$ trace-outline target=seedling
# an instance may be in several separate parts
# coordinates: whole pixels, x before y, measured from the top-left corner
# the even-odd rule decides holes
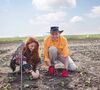
[[[91,80],[91,78],[88,78],[86,81],[86,83],[90,84]]]
[[[82,77],[84,73],[82,72],[80,72],[80,74]]]
[[[80,70],[80,66],[77,66],[76,69],[79,70]]]
[[[62,87],[66,84],[62,81],[60,84]]]
[[[9,82],[12,82],[16,80],[16,77],[9,77]]]
[[[14,73],[16,74],[16,76],[20,73],[18,72]]]
[[[29,88],[30,85],[28,84],[24,84],[23,87],[25,88]]]
[[[3,86],[3,90],[9,90],[10,87],[11,89],[10,84],[7,84],[4,88]]]
[[[32,76],[30,74],[30,77],[29,75],[27,79],[29,80],[33,80]]]
[[[4,87],[4,90],[8,90],[8,88],[6,87]]]

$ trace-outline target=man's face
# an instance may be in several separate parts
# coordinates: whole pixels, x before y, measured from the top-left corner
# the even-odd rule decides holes
[[[52,40],[54,41],[58,41],[58,38],[60,34],[59,32],[51,32]]]

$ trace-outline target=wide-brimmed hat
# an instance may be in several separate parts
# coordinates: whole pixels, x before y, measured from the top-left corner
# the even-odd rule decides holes
[[[59,27],[55,26],[54,26],[50,28],[50,33],[53,32],[57,32],[61,33],[65,30],[61,30],[60,32]]]

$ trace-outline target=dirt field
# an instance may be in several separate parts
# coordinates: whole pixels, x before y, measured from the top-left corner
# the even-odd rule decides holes
[[[22,89],[25,90],[100,90],[100,39],[72,39],[68,40],[69,44],[69,48],[72,54],[71,56],[72,58],[75,62],[78,67],[77,68],[78,70],[74,72],[69,71],[70,75],[71,76],[64,78],[63,78],[60,76],[61,70],[63,67],[64,66],[60,63],[57,63],[56,66],[56,71],[57,71],[55,76],[49,76],[47,71],[47,67],[43,69],[40,73],[41,73],[40,77],[41,78],[37,80],[33,80],[29,74],[27,74],[23,73],[23,84],[28,84],[30,85],[25,88]],[[2,42],[4,43],[0,43],[0,90],[20,90],[20,72],[19,74],[17,70],[15,73],[12,73],[11,69],[9,67],[9,63],[11,58],[11,54],[21,42]]]

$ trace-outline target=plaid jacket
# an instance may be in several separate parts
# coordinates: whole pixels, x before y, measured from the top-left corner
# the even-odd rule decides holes
[[[22,51],[25,43],[24,42],[20,44],[15,51],[15,52],[12,57],[13,59],[11,60],[18,60],[22,61],[23,68],[26,69],[40,69],[40,64],[41,62],[40,58],[37,58],[36,63],[34,63],[31,65],[30,66],[27,62],[27,58],[26,57],[22,55]]]

